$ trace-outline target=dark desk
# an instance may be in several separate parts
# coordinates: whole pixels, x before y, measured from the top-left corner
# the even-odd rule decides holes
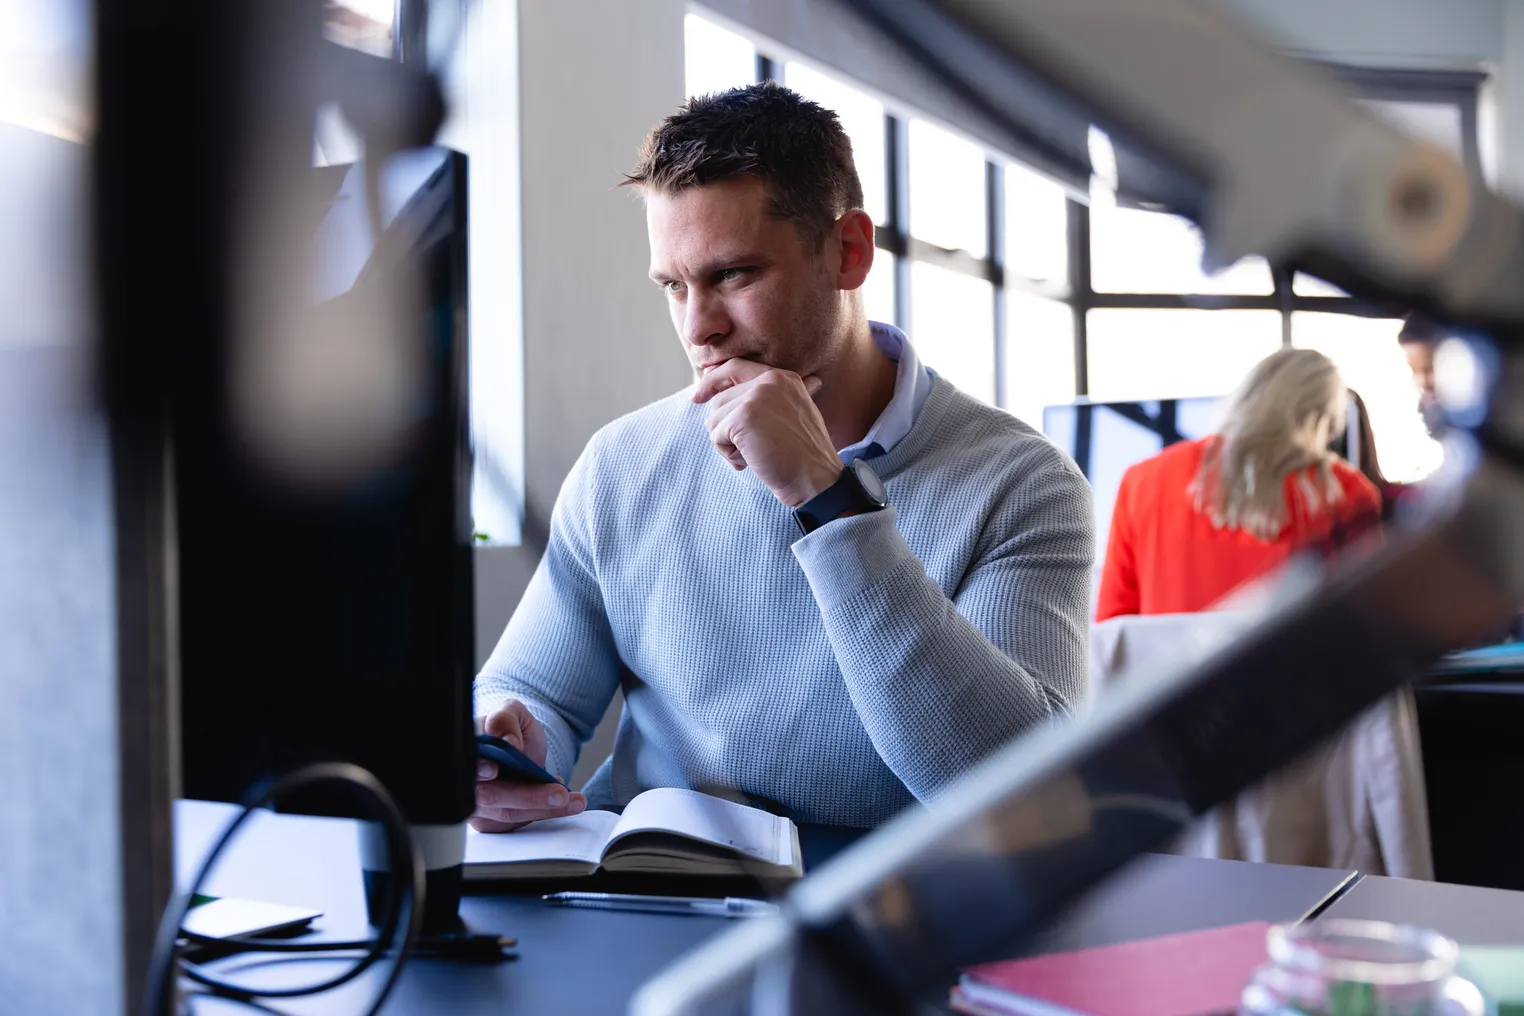
[[[505,1013],[621,1014],[635,988],[683,953],[729,925],[722,919],[601,912],[547,907],[532,897],[471,895],[462,902],[462,915],[473,928],[517,936],[520,959],[487,967],[432,960],[413,960],[386,1009],[388,1013],[500,1016]],[[1158,856],[1143,858],[1084,900],[1064,922],[1033,944],[1037,952],[1254,920],[1283,921],[1303,917],[1354,877],[1352,872]],[[253,819],[208,886],[207,892],[314,906],[326,912],[315,927],[325,936],[366,936],[354,823],[333,819],[263,815]],[[183,881],[234,809],[225,805],[181,801],[177,809],[178,872]],[[338,991],[317,998],[279,1003],[282,1012],[345,1015],[358,1013],[377,982],[368,975]],[[339,969],[328,960],[251,960],[239,976],[248,983],[319,979]],[[807,866],[844,845],[851,835],[800,830]],[[247,1016],[248,1008],[204,999],[195,1012]]]
[[[1146,854],[1078,902],[1056,926],[1036,938],[1027,952],[1033,954],[1094,946],[1252,921],[1300,922],[1359,879],[1356,871]]]
[[[1524,682],[1518,672],[1432,678],[1414,689],[1424,769],[1435,874],[1447,882],[1524,891],[1524,814],[1509,805],[1509,796],[1498,789],[1516,786],[1524,779],[1524,749],[1517,734],[1524,722]]]
[[[1321,915],[1320,919],[1347,918],[1377,920],[1430,927],[1465,944],[1478,945],[1518,945],[1524,942],[1524,892],[1371,876],[1366,876]]]
[[[641,983],[684,952],[729,925],[725,919],[591,911],[547,906],[534,897],[469,895],[462,900],[461,915],[473,930],[499,932],[519,939],[519,959],[492,965],[473,965],[434,960],[412,960],[384,1012],[402,1014],[448,1013],[452,1016],[577,1013],[590,1015],[623,1013],[628,998]],[[327,938],[368,938],[355,825],[345,820],[263,814],[252,819],[244,836],[231,849],[206,889],[211,894],[271,900],[321,908],[325,914],[313,926]],[[177,874],[183,886],[220,829],[238,810],[228,805],[182,800],[176,807]],[[277,1008],[291,1013],[348,1016],[359,1013],[379,982],[368,973],[353,983],[319,997],[278,1002]],[[228,975],[250,984],[313,982],[338,972],[342,966],[328,961],[248,961],[257,964]],[[202,999],[194,1012],[248,1016],[247,1007]]]

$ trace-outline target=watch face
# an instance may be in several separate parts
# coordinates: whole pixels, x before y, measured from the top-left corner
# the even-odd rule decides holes
[[[881,480],[867,463],[861,459],[855,459],[853,463],[854,472],[858,480],[867,494],[877,505],[882,506],[887,505],[887,492]]]

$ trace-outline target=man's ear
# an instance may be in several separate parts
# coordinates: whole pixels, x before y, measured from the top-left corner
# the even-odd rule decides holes
[[[859,208],[844,213],[836,222],[835,229],[841,256],[838,280],[838,287],[842,290],[856,290],[864,284],[873,265],[875,252],[874,225],[870,216]]]

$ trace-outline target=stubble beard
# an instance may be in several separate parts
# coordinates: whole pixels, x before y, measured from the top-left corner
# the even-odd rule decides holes
[[[778,362],[768,365],[794,372],[802,376],[815,375],[828,370],[840,359],[845,340],[842,333],[844,317],[836,289],[822,286],[816,295],[801,304],[795,314],[787,336],[780,336]]]

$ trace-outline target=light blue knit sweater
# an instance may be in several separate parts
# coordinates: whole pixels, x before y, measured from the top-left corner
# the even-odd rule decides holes
[[[556,503],[545,557],[475,687],[478,715],[519,697],[547,728],[549,769],[565,777],[619,687],[627,698],[613,753],[585,787],[590,807],[619,807],[650,787],[732,788],[753,801],[774,803],[798,821],[874,827],[916,800],[924,801],[1010,738],[1072,708],[1086,692],[1089,585],[1094,543],[1091,494],[1076,467],[1047,440],[1008,414],[978,403],[939,378],[909,435],[871,463],[886,485],[892,509],[838,520],[802,538],[790,513],[750,471],[736,472],[714,452],[689,389],[626,416],[596,434],[569,475]]]

